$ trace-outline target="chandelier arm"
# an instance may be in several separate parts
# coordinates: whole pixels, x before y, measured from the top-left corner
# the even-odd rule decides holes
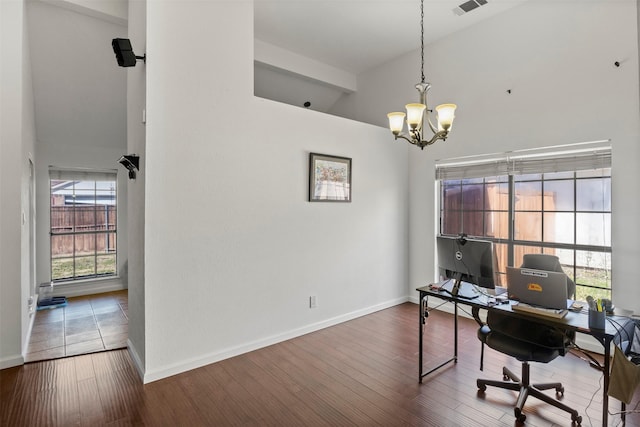
[[[444,131],[436,132],[434,135],[430,140],[422,140],[418,143],[415,145],[419,145],[422,149],[426,146],[431,145],[438,141],[439,140],[446,140],[446,139],[448,135],[448,131],[442,130]]]
[[[437,134],[439,132],[434,125],[431,120],[429,112],[428,105],[427,108],[425,110],[425,117],[428,124],[431,130],[434,134]]]
[[[414,145],[418,145],[419,144],[418,140],[414,139],[404,133],[402,134],[395,135],[395,140],[400,139],[398,138],[403,139],[410,143]]]
[[[405,140],[411,144],[420,147],[422,150],[425,147],[433,144],[439,140],[445,140],[448,136],[449,131],[441,130],[443,131],[436,132],[431,139],[427,140],[422,140],[419,132],[415,131],[411,134],[407,134],[403,133],[395,135],[394,134],[395,140],[400,138]]]

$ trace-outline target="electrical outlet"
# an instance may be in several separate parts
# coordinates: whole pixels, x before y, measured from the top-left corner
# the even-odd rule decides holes
[[[27,300],[28,306],[28,314],[30,317],[34,315],[36,310],[34,309],[36,308],[34,302],[35,302],[35,298],[34,296],[30,296]]]
[[[314,295],[309,297],[309,304],[310,308],[316,308],[317,306],[317,297]]]

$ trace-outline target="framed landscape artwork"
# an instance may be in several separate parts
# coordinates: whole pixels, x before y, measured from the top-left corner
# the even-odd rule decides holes
[[[351,202],[351,165],[352,159],[350,158],[327,155],[315,153],[310,153],[309,162],[309,202]]]

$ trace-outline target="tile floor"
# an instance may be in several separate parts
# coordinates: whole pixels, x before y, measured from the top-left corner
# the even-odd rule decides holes
[[[128,335],[128,295],[127,290],[119,291],[79,297],[69,298],[67,307],[37,311],[30,339],[25,357],[25,362],[31,362],[120,348],[126,348]]]

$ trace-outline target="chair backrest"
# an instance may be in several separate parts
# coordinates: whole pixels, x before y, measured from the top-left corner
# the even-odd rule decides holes
[[[541,347],[548,349],[556,349],[559,355],[564,355],[567,347],[573,339],[573,334],[529,319],[519,318],[504,314],[497,310],[490,310],[487,314],[487,324],[491,330],[500,334],[511,338],[508,342],[507,348],[513,346],[514,340],[518,340],[524,344],[514,346],[523,348],[511,349],[507,353],[522,360],[517,354],[522,350],[526,354],[531,354],[524,343]],[[505,348],[496,348],[495,341],[486,341],[489,346],[504,352]],[[535,360],[535,358],[527,359],[528,360]]]
[[[528,268],[540,270],[559,272],[564,272],[561,265],[558,257],[554,255],[544,254],[524,254],[523,259],[522,268]],[[567,275],[567,294],[571,299],[575,299],[576,285]]]
[[[487,324],[491,330],[519,341],[548,349],[556,349],[560,355],[564,355],[567,347],[574,338],[575,333],[561,330],[535,321],[531,319],[517,318],[503,314],[496,310],[489,310],[487,317]],[[559,272],[564,272],[557,256],[544,254],[528,254],[523,257],[522,268]],[[521,360],[537,360],[534,356],[528,357],[524,355],[519,355],[517,350],[507,351],[513,341],[505,340],[509,345],[502,345],[499,351],[505,352]],[[575,294],[575,283],[567,277],[567,294],[572,298]],[[496,348],[490,341],[486,341],[489,346]]]

